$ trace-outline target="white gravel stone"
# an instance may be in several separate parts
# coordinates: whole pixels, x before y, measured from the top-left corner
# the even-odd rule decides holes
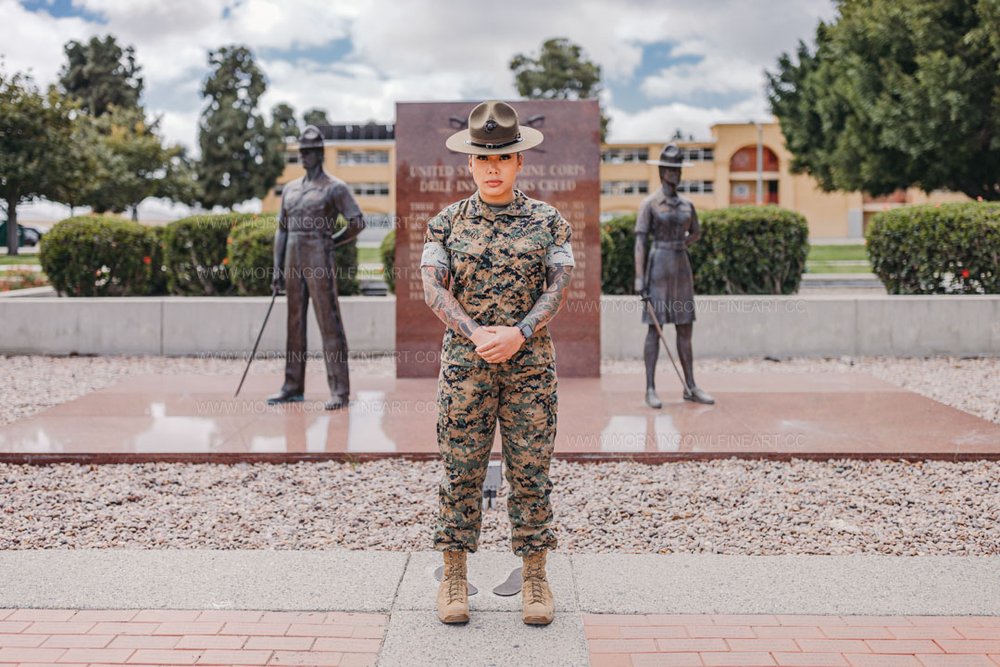
[[[559,551],[587,552],[767,554],[1000,555],[1000,461],[801,460],[775,461],[730,458],[648,465],[633,462],[589,463],[552,462],[553,500]],[[101,548],[361,549],[430,550],[441,464],[393,459],[357,464],[325,461],[290,464],[210,464],[0,465],[0,549]],[[0,423],[7,423],[132,375],[148,373],[242,373],[243,360],[205,358],[111,357],[4,357],[0,377]],[[1000,359],[908,359],[856,358],[849,360],[698,360],[697,370],[804,372],[866,372],[1000,424]],[[497,508],[484,514],[481,550],[510,550],[505,484]],[[352,359],[352,372],[393,375],[392,359]],[[604,362],[603,373],[639,372],[640,362]],[[281,360],[255,361],[252,373],[280,373]]]

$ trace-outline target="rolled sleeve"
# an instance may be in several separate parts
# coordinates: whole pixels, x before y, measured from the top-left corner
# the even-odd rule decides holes
[[[430,266],[438,268],[450,269],[450,259],[447,251],[442,243],[436,241],[424,242],[420,263],[420,266]]]
[[[553,242],[547,249],[546,256],[546,266],[576,266],[571,243],[572,228],[569,222],[565,220],[561,215],[553,224],[552,230]]]
[[[450,258],[445,244],[450,230],[450,220],[442,213],[430,219],[425,230],[423,250],[420,263],[421,266],[432,266],[441,268],[450,269]]]

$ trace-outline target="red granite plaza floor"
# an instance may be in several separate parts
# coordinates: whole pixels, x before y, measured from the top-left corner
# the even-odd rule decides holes
[[[0,611],[0,665],[24,665],[57,664],[63,667],[90,665],[326,665],[338,667],[373,667],[385,633],[388,615],[335,612],[283,612],[263,611],[9,609]]]
[[[996,667],[1000,664],[1000,617],[891,616],[713,615],[619,615],[583,614],[583,624],[593,667],[663,667],[684,666],[739,667],[764,666],[803,667]]]
[[[980,616],[849,616],[758,614],[751,615],[585,614],[581,615],[592,667],[655,667],[678,666],[750,667],[759,665],[793,667],[1000,667],[1000,618]],[[0,609],[0,664],[38,667],[42,665],[330,665],[336,667],[374,666],[390,620],[387,614],[221,610],[124,610]]]
[[[901,456],[951,458],[1000,456],[1000,426],[862,373],[700,373],[699,384],[718,399],[714,406],[682,401],[678,380],[663,374],[657,382],[664,409],[651,410],[643,402],[644,378],[637,374],[613,374],[598,378],[560,378],[559,383],[559,414],[556,457],[586,459],[636,458],[650,460],[723,456]],[[134,377],[0,428],[0,461],[78,460],[107,461],[166,460],[216,461],[393,456],[435,456],[436,380],[352,375],[352,399],[348,411],[324,411],[325,378],[315,371],[308,376],[305,403],[268,407],[264,399],[281,385],[280,376],[250,375],[238,400],[232,397],[238,379],[232,376],[154,375]],[[499,452],[500,436],[498,431],[494,451]]]

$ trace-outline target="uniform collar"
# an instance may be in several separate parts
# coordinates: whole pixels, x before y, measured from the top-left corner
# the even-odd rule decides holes
[[[480,194],[478,190],[470,196],[465,218],[479,217],[493,222],[498,215],[505,215],[517,217],[526,217],[531,215],[528,199],[520,190],[514,189],[514,198],[505,208],[495,211],[481,199]]]
[[[655,196],[656,198],[656,202],[667,206],[678,206],[683,201],[679,193],[672,199],[669,198],[664,188],[661,186],[657,191]]]

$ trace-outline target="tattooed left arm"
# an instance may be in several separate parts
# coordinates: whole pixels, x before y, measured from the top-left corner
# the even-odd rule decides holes
[[[553,318],[560,308],[565,298],[565,290],[571,281],[573,265],[554,265],[547,267],[547,287],[528,313],[518,324],[529,324],[533,333]],[[488,342],[477,346],[476,350],[487,362],[494,363],[505,361],[513,356],[524,343],[523,334],[515,327],[486,326],[482,328],[495,334],[494,338]]]
[[[531,328],[532,332],[536,332],[553,318],[560,309],[565,300],[565,292],[570,283],[572,277],[574,266],[570,264],[561,264],[546,267],[547,283],[546,289],[535,303],[527,315],[521,320],[521,324],[528,324]]]

